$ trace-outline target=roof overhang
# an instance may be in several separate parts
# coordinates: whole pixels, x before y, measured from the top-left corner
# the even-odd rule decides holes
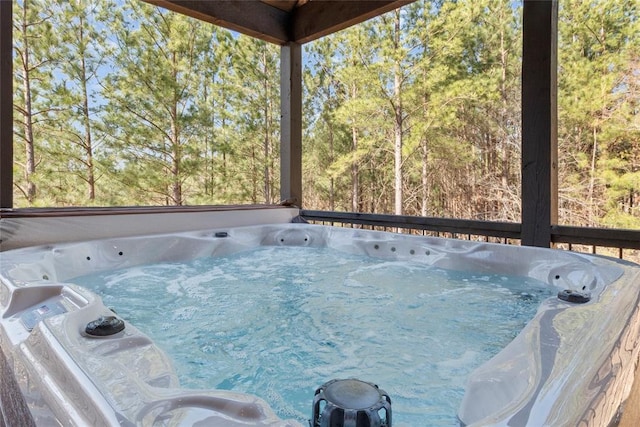
[[[416,0],[143,0],[143,1],[269,42],[282,45],[292,41],[302,44],[341,30],[415,1]]]

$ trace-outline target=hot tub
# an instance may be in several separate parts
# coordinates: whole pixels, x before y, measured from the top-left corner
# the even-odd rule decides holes
[[[2,411],[6,425],[25,425],[25,418],[39,425],[207,425],[300,426],[297,421],[280,419],[260,397],[220,390],[189,390],[181,388],[171,361],[146,334],[127,322],[124,330],[96,338],[87,334],[86,325],[102,317],[118,317],[93,293],[73,283],[72,278],[93,272],[164,261],[184,260],[228,254],[260,246],[302,246],[329,247],[351,254],[361,254],[383,259],[408,259],[446,269],[529,277],[543,282],[565,296],[544,301],[537,313],[512,342],[469,376],[458,416],[461,425],[606,425],[612,421],[629,393],[638,356],[640,267],[629,263],[561,251],[309,225],[284,223],[254,226],[220,228],[29,247],[2,252],[0,270],[0,333],[2,381]],[[589,302],[568,302],[566,296],[588,296]]]

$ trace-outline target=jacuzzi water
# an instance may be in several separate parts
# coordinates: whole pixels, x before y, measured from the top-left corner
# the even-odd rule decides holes
[[[231,255],[201,258],[187,262],[154,264],[83,276],[70,280],[95,292],[124,319],[136,325],[153,339],[173,360],[182,386],[191,388],[235,390],[263,397],[281,418],[295,418],[305,425],[311,414],[311,403],[315,388],[333,378],[358,378],[377,383],[392,396],[394,426],[457,425],[456,413],[463,395],[466,378],[471,371],[495,355],[511,341],[534,315],[541,301],[554,295],[553,288],[535,279],[514,276],[472,273],[439,268],[412,261],[385,260],[323,248],[297,247],[261,247]]]

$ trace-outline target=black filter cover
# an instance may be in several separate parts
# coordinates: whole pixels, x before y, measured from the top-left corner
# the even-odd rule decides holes
[[[113,335],[124,330],[125,326],[124,321],[114,316],[102,316],[97,319],[87,324],[85,331],[88,335],[95,336],[108,336]]]

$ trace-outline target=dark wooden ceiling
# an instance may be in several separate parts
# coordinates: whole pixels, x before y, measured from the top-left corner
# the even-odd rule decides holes
[[[416,0],[143,0],[149,3],[223,27],[280,45],[290,42],[305,43],[346,28],[410,3]]]

